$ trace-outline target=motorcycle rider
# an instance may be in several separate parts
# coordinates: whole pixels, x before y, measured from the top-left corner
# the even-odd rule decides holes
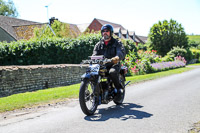
[[[125,50],[123,44],[118,40],[114,38],[113,37],[113,29],[112,25],[108,24],[106,24],[101,27],[101,32],[102,38],[95,46],[93,51],[93,55],[91,56],[100,55],[104,55],[104,57],[112,60],[112,62],[107,64],[106,66],[109,71],[109,75],[115,86],[117,90],[117,99],[121,99],[120,97],[123,90],[122,91],[122,87],[119,82],[119,74],[121,66],[120,64],[120,60],[123,60],[125,57]]]

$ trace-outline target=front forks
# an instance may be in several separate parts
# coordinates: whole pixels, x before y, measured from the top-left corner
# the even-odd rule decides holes
[[[102,76],[98,75],[94,78],[93,82],[94,80],[94,93],[96,101],[98,104],[99,106],[101,104],[101,100],[100,89],[100,85],[101,77]]]

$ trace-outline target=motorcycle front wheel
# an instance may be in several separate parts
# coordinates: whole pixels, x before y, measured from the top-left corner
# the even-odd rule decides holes
[[[79,93],[79,100],[80,106],[84,114],[88,115],[86,116],[93,115],[96,110],[98,105],[97,98],[94,94],[94,83],[93,83],[88,79],[84,79],[81,83]]]

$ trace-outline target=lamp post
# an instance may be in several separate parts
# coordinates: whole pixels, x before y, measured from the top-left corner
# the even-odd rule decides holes
[[[42,34],[43,34],[47,27],[49,27],[53,34],[56,36],[56,35],[52,28],[51,28],[48,14],[48,9],[49,5],[44,6],[47,8],[47,15],[48,23],[46,27],[43,31]],[[41,34],[41,36],[42,36],[42,35]]]
[[[47,18],[49,24],[49,20],[48,11],[48,7],[49,5],[44,6],[47,8]]]

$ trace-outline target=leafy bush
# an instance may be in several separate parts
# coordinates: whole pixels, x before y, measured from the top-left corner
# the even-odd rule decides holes
[[[200,50],[196,49],[191,49],[192,55],[193,53],[193,58],[196,59],[198,59],[198,62],[200,62]]]
[[[134,41],[125,39],[121,39],[121,41],[123,44],[126,50],[127,55],[130,51],[132,52],[133,50],[136,54],[137,53],[137,49],[138,50]]]
[[[161,57],[161,62],[165,62],[174,61],[174,57],[172,57],[168,55],[164,56],[162,59]]]
[[[139,49],[137,50],[142,50],[147,51],[147,45],[140,43],[139,43],[137,47]]]
[[[192,47],[197,48],[200,44],[200,42],[196,42],[192,40],[189,40],[189,46]]]
[[[167,53],[167,54],[169,58],[173,58],[177,56],[179,56],[183,57],[188,61],[189,61],[194,58],[193,57],[191,50],[190,52],[190,49],[186,49],[178,47],[173,47],[173,49]]]
[[[189,40],[189,44],[192,48],[193,47],[200,49],[200,35],[188,35]]]
[[[169,56],[174,58],[174,57],[178,56],[182,56],[183,57],[187,55],[187,53],[186,49],[178,47],[173,47],[172,50],[167,53],[168,56],[169,54]]]
[[[156,53],[158,52],[156,50],[148,51],[139,50],[138,53],[139,58],[142,59],[144,58],[147,59],[152,63],[161,61],[158,55]]]
[[[151,27],[149,37],[150,41],[150,45],[151,49],[156,50],[157,50],[159,55],[164,56],[175,46],[175,47],[180,46],[178,47],[188,48],[188,39],[184,31],[184,29],[181,24],[179,24],[175,21],[171,19],[168,23],[167,19],[162,22],[159,21],[158,24],[155,24]]]
[[[127,53],[125,58],[126,59],[122,61],[122,65],[123,65],[127,66],[128,70],[128,75],[127,73],[128,76],[132,75],[132,69],[135,64],[136,61],[138,57],[137,56],[137,51],[136,53],[133,49],[133,51],[129,51],[128,55]]]
[[[134,75],[139,75],[148,73],[152,73],[153,71],[151,64],[151,63],[156,62],[160,62],[161,60],[159,56],[157,55],[155,50],[150,51],[146,51],[140,50],[138,52],[132,51],[129,52],[126,57],[124,62],[122,63],[125,65],[129,68],[128,74],[131,75],[136,74]]]
[[[75,39],[65,38],[45,38],[38,40],[23,41],[8,43],[0,43],[0,65],[21,65],[52,64],[60,64],[64,63],[73,64],[78,64],[84,59],[91,55],[95,44],[100,40],[100,34],[86,34],[88,35],[81,36]]]

